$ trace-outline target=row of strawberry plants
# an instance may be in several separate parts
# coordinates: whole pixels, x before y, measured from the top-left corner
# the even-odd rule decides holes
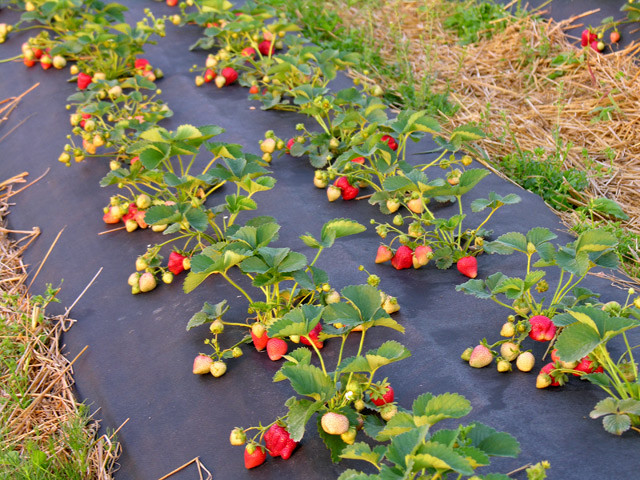
[[[268,160],[276,149],[297,157],[306,156],[317,170],[314,177],[314,186],[327,189],[328,200],[359,198],[360,188],[372,187],[376,192],[369,196],[371,204],[380,204],[382,213],[394,213],[403,205],[410,215],[397,214],[390,223],[378,223],[376,230],[384,240],[390,233],[403,245],[394,252],[388,245],[381,245],[376,256],[377,264],[390,260],[395,268],[422,267],[434,256],[438,267],[447,269],[455,260],[461,272],[473,278],[478,274],[474,255],[483,251],[484,237],[490,233],[482,228],[499,206],[520,201],[516,195],[501,196],[492,192],[487,199],[473,201],[472,211],[491,209],[486,219],[475,229],[463,229],[461,199],[488,172],[479,170],[462,171],[451,166],[458,162],[454,156],[446,157],[446,152],[430,164],[410,166],[406,163],[406,145],[409,138],[415,139],[423,132],[438,133],[438,123],[421,112],[402,111],[393,122],[389,122],[379,99],[364,95],[354,89],[343,90],[334,94],[325,87],[311,84],[288,89],[288,107],[313,118],[321,129],[317,132],[308,130],[303,124],[297,125],[301,135],[286,142],[268,131],[261,147]],[[577,285],[593,267],[614,268],[617,264],[614,252],[617,242],[612,235],[596,230],[587,231],[575,242],[560,248],[556,259],[554,247],[549,243],[556,235],[535,228],[532,234],[537,243],[530,243],[526,279],[511,279],[500,273],[490,276],[487,281],[489,293],[478,291],[481,280],[472,280],[458,288],[485,298],[504,292],[514,302],[513,307],[520,321],[512,314],[500,331],[505,338],[490,347],[485,340],[476,347],[467,349],[462,356],[474,367],[484,367],[496,357],[498,372],[510,371],[514,360],[521,371],[532,371],[535,360],[533,354],[521,346],[526,336],[538,341],[554,341],[560,331],[551,319],[559,311],[594,302],[596,295]],[[531,294],[532,287],[542,293],[548,289],[543,269],[531,273],[531,256],[541,246],[545,252],[539,266],[559,268],[561,278],[553,298],[545,309],[543,298],[537,304]],[[231,51],[225,27],[231,24],[230,33],[238,30],[232,19],[216,22],[226,12],[222,9],[206,20],[217,24],[213,30],[207,22],[206,46],[216,45],[223,51]],[[460,213],[448,219],[436,219],[427,206],[431,199],[455,199],[460,207]],[[436,135],[437,143],[454,151],[466,140],[478,138],[482,133],[470,126],[456,129],[448,140]],[[256,88],[256,73],[252,64],[246,70],[246,85],[251,84],[253,99],[272,99],[268,90]],[[446,183],[439,179],[430,183],[423,171],[435,164],[449,170]],[[548,373],[555,364],[544,366],[536,382],[540,388],[550,384]],[[276,79],[278,85],[289,83],[287,72]],[[500,241],[490,243],[489,253],[503,253],[495,247]],[[524,239],[523,235],[516,232],[499,237]],[[471,159],[466,156],[459,161],[463,167],[470,165]],[[584,371],[585,377],[598,367],[597,363]],[[630,302],[622,311],[635,314]],[[629,358],[621,360],[635,365],[630,349]],[[407,234],[397,228],[408,223]],[[565,284],[561,281],[566,273],[569,277]],[[490,349],[500,346],[500,354]],[[244,56],[242,46],[235,49]],[[272,104],[266,103],[263,108],[273,108]],[[586,356],[583,363],[591,362]]]

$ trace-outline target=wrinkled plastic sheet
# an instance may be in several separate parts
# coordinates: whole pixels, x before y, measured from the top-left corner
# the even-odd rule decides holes
[[[97,235],[105,229],[100,212],[116,189],[97,186],[108,167],[106,161],[86,161],[67,169],[56,161],[70,131],[64,100],[76,90],[66,71],[27,69],[20,63],[0,64],[0,99],[19,94],[38,81],[40,85],[23,100],[0,130],[0,137],[16,127],[0,144],[0,173],[3,179],[27,170],[30,180],[51,169],[42,180],[15,197],[8,227],[21,230],[39,226],[43,232],[24,257],[33,274],[59,232],[63,232],[32,287],[32,293],[43,292],[46,283],[58,284],[64,278],[60,305],[51,306],[50,313],[59,313],[72,303],[100,268],[102,272],[71,312],[79,322],[63,337],[70,359],[88,344],[89,348],[74,364],[77,393],[101,417],[103,433],[130,419],[118,435],[123,448],[117,480],[158,478],[197,456],[217,479],[334,479],[347,468],[367,469],[365,464],[349,460],[333,465],[312,420],[300,447],[289,460],[271,459],[255,470],[244,470],[242,447],[230,447],[228,437],[232,427],[268,423],[286,412],[284,402],[294,394],[286,382],[271,382],[280,364],[248,346],[243,357],[229,362],[228,373],[219,379],[191,374],[193,356],[210,348],[202,343],[208,336],[206,325],[186,333],[186,322],[204,303],[228,299],[232,307],[226,318],[243,322],[248,304],[221,279],[211,278],[189,295],[182,293],[179,282],[133,297],[126,282],[137,256],[160,237],[149,231]],[[455,286],[466,280],[454,268],[441,272],[432,265],[417,271],[400,271],[373,262],[379,239],[371,226],[364,234],[338,240],[317,264],[328,271],[333,287],[364,283],[367,277],[357,269],[361,264],[382,278],[381,289],[398,298],[402,310],[394,316],[406,329],[405,335],[386,329],[375,329],[366,336],[365,348],[375,348],[388,339],[400,340],[414,355],[379,372],[393,384],[399,404],[407,409],[421,392],[457,392],[469,398],[474,409],[464,422],[479,421],[517,436],[523,450],[518,459],[494,459],[490,471],[506,472],[545,459],[552,463],[551,479],[631,479],[640,472],[639,437],[629,433],[618,437],[604,432],[600,421],[587,418],[594,405],[606,395],[598,388],[575,379],[561,389],[536,390],[534,373],[498,374],[494,367],[474,370],[459,359],[460,352],[485,337],[495,341],[508,312],[491,302],[455,292]],[[218,124],[226,129],[220,140],[244,145],[249,152],[259,153],[259,141],[269,128],[285,139],[294,135],[296,123],[311,121],[295,114],[260,110],[258,104],[247,101],[247,90],[237,86],[195,88],[190,66],[204,63],[205,53],[187,50],[197,37],[197,28],[167,26],[167,37],[148,49],[147,59],[166,73],[159,85],[175,116],[162,126]],[[317,235],[325,221],[338,217],[349,217],[367,225],[370,218],[383,219],[382,215],[364,201],[327,203],[324,191],[312,187],[313,170],[306,160],[284,156],[271,163],[277,187],[255,196],[260,209],[244,216],[271,215],[282,225],[278,244],[314,256],[298,237],[307,232]],[[565,243],[573,239],[541,199],[491,174],[464,198],[465,205],[491,191],[520,194],[522,203],[500,209],[490,224],[496,233],[548,227]],[[480,279],[498,271],[515,276],[525,268],[521,256],[479,256]],[[623,301],[626,294],[601,278],[589,277],[583,284],[601,293],[603,299]],[[163,4],[130,1],[129,21],[141,18],[143,8],[149,6],[157,13],[174,12]],[[15,55],[27,35],[15,35],[0,47],[0,59]],[[424,162],[434,144],[429,138],[412,147],[411,162]],[[338,342],[327,341],[323,353],[335,364]],[[173,476],[176,480],[198,478],[193,466]],[[350,338],[347,350],[354,354],[359,338]],[[539,359],[547,345],[536,344],[532,349]],[[442,206],[437,211],[451,215],[456,206]],[[446,421],[441,425],[454,428],[458,422]],[[588,2],[553,2],[555,6]],[[343,77],[335,88],[350,84]],[[2,10],[0,21],[12,15]]]

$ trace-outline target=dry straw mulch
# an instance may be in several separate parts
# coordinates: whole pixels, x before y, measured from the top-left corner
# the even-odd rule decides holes
[[[58,459],[69,458],[71,454],[61,426],[77,419],[80,414],[80,408],[73,394],[72,364],[84,351],[70,362],[61,351],[61,336],[74,322],[65,315],[48,318],[32,298],[27,285],[27,269],[21,258],[24,252],[40,233],[37,227],[27,232],[7,229],[6,219],[12,197],[35,182],[17,189],[16,185],[26,182],[26,172],[0,183],[0,321],[7,326],[6,330],[9,335],[0,338],[0,342],[13,347],[3,347],[2,352],[13,352],[16,356],[12,358],[3,357],[0,362],[0,433],[4,453],[8,448],[23,454],[30,444],[36,444],[40,450],[54,453]],[[112,435],[97,437],[98,422],[92,420],[84,426],[88,451],[83,462],[87,470],[79,472],[79,478],[111,480],[119,448]],[[0,125],[6,120],[8,115],[24,95],[0,102]],[[16,387],[17,378],[28,379],[22,386]],[[0,464],[0,477],[4,467]]]
[[[506,28],[475,44],[463,46],[455,43],[453,35],[444,28],[441,21],[455,4],[441,0],[383,0],[364,16],[361,11],[364,5],[339,9],[345,24],[375,32],[381,56],[392,64],[402,55],[410,59],[415,78],[422,80],[426,76],[433,78],[435,91],[449,91],[451,97],[460,107],[457,113],[447,120],[449,129],[472,122],[483,126],[489,135],[478,143],[491,160],[516,152],[517,147],[531,151],[540,147],[549,153],[556,150],[558,137],[565,146],[571,144],[565,162],[565,168],[585,170],[592,174],[599,165],[604,173],[590,176],[590,186],[587,192],[575,192],[575,204],[585,204],[589,197],[603,196],[617,201],[630,218],[623,226],[640,235],[640,67],[636,61],[640,46],[634,44],[605,56],[587,48],[587,61],[554,65],[550,62],[561,53],[581,54],[575,43],[563,33],[568,28],[579,25],[592,11],[561,22],[550,20],[536,21],[531,15],[510,19]],[[593,120],[603,108],[611,111],[611,119],[597,122]],[[590,166],[584,161],[583,148],[594,163]],[[565,73],[550,79],[561,70]],[[611,161],[607,156],[608,152],[614,156]]]

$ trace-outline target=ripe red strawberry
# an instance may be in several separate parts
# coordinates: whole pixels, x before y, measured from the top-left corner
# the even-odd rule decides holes
[[[286,342],[282,339],[278,338],[270,338],[266,345],[267,353],[269,357],[272,361],[276,361],[282,358],[286,354],[288,350],[288,346]]]
[[[149,61],[143,58],[139,58],[135,60],[134,64],[134,68],[137,70],[144,71],[149,69],[150,65]]]
[[[168,263],[168,267],[169,271],[175,275],[177,275],[184,270],[183,262],[186,257],[183,255],[175,251],[172,251],[169,256]]]
[[[391,260],[391,265],[397,270],[410,268],[413,264],[413,252],[411,248],[404,245],[400,246]]]
[[[380,245],[377,251],[375,262],[377,264],[386,262],[392,259],[394,255],[394,254],[390,247],[389,247],[385,245]]]
[[[359,193],[359,189],[356,187],[350,185],[342,189],[342,199],[346,201],[347,201],[351,200],[357,197]]]
[[[432,256],[433,256],[431,247],[424,245],[420,245],[415,248],[412,259],[414,268],[417,269],[423,266],[427,265]]]
[[[286,153],[289,154],[290,154],[290,150],[295,143],[295,139],[293,138],[291,138],[287,141],[286,146]]]
[[[342,197],[345,201],[351,200],[358,196],[359,190],[357,187],[352,186],[349,182],[348,178],[344,176],[337,178],[333,185],[340,188]]]
[[[245,47],[241,52],[241,56],[254,58],[253,57],[255,56],[256,52],[256,51],[254,48],[250,47]]]
[[[258,93],[259,91],[259,89],[257,85],[252,85],[249,90],[249,93],[253,95]]]
[[[310,332],[308,336],[318,349],[323,348],[323,342],[317,339],[319,335],[322,330],[322,324],[318,323]],[[301,343],[306,345],[311,346],[310,340],[303,336],[299,339]]]
[[[207,69],[204,74],[204,82],[206,83],[210,83],[216,76],[216,75],[215,71],[211,69]]]
[[[289,432],[283,427],[276,423],[270,427],[265,434],[264,437],[266,447],[269,453],[272,457],[276,457],[280,456],[283,460],[287,460],[291,455],[299,443],[294,441],[290,436]]]
[[[177,5],[179,0],[166,0],[166,4],[171,7],[173,7]]]
[[[388,384],[386,390],[381,396],[379,392],[373,392],[370,396],[371,402],[377,406],[382,406],[386,404],[394,402],[394,392],[393,388]]]
[[[226,85],[230,85],[234,83],[237,79],[238,78],[238,74],[236,70],[234,68],[230,67],[224,67],[226,68],[222,69],[221,74],[225,79],[225,83]]]
[[[529,322],[531,326],[531,330],[529,333],[529,337],[536,341],[544,342],[552,340],[554,338],[556,331],[556,327],[548,317],[541,315],[537,315],[530,318]]]
[[[271,52],[272,54],[272,42],[268,40],[264,40],[258,45],[258,49],[263,56],[268,56]]]
[[[613,43],[618,43],[620,40],[621,36],[619,32],[618,31],[614,31],[610,33],[610,42]]]
[[[40,59],[42,57],[43,53],[43,51],[39,48],[36,47],[32,49],[32,50],[36,59]]]
[[[457,263],[457,268],[459,272],[468,277],[473,279],[477,277],[477,259],[472,256],[467,256],[459,259]]]
[[[581,373],[573,373],[574,376],[580,376],[584,374],[597,373],[602,373],[605,371],[601,365],[594,369],[594,362],[590,359],[588,355],[581,359],[577,366],[573,368],[578,372],[583,372]]]
[[[244,458],[245,468],[249,469],[257,467],[265,462],[267,457],[265,448],[263,446],[252,444],[248,444],[245,449]]]
[[[384,135],[381,137],[381,141],[387,143],[387,144],[392,150],[396,151],[398,147],[398,145],[395,139],[389,135]]]
[[[486,346],[482,345],[477,345],[473,350],[469,359],[469,365],[474,368],[482,368],[490,364],[493,360],[493,356],[490,350]]]
[[[582,47],[586,47],[590,42],[590,33],[589,29],[586,29],[582,31],[581,38],[581,45]]]
[[[31,59],[24,58],[23,61],[24,65],[28,67],[33,67],[35,64],[36,63],[35,60]]]
[[[350,161],[352,162],[363,165],[365,162],[365,158],[361,156],[353,159]]]
[[[80,90],[85,90],[88,86],[88,85],[92,83],[92,76],[81,72],[78,74],[77,81],[77,85]]]
[[[350,184],[347,177],[343,176],[335,180],[334,185],[341,189],[345,188],[346,186],[350,186]]]

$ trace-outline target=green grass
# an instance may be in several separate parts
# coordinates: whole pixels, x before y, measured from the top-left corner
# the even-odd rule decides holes
[[[89,408],[79,403],[74,409],[57,412],[61,417],[67,419],[58,424],[54,433],[41,431],[36,427],[26,433],[10,424],[19,414],[29,407],[39,392],[30,389],[36,370],[40,368],[33,359],[35,352],[42,354],[49,351],[50,342],[55,338],[52,334],[59,328],[41,314],[37,314],[35,326],[32,322],[34,305],[44,310],[46,305],[55,300],[57,290],[49,287],[45,295],[31,297],[28,307],[22,295],[3,293],[0,302],[0,387],[0,480],[80,480],[91,478],[96,468],[91,457],[96,448],[95,423],[90,417]],[[46,388],[47,381],[55,380],[56,373],[48,373],[43,382]]]

